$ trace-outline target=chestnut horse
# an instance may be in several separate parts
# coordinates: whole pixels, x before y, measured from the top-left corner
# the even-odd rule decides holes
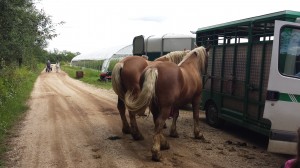
[[[131,134],[134,140],[142,140],[143,137],[139,130],[137,125],[135,116],[136,114],[129,111],[130,127],[125,115],[126,107],[124,103],[124,99],[125,95],[128,90],[133,95],[137,95],[140,91],[140,87],[139,83],[140,77],[143,71],[148,65],[153,63],[151,61],[147,61],[144,57],[138,56],[128,56],[116,64],[112,72],[112,83],[113,89],[118,96],[118,100],[117,107],[119,111],[121,117],[122,123],[122,132],[126,134],[132,133]],[[177,64],[181,61],[188,51],[175,51],[158,58],[153,62],[160,61],[169,61],[173,62]],[[140,111],[140,113],[144,113],[145,109]]]
[[[142,88],[138,97],[133,96],[129,93],[125,95],[125,103],[129,110],[133,112],[137,112],[149,106],[150,110],[153,115],[155,127],[153,140],[152,153],[152,160],[156,161],[160,161],[161,157],[160,149],[169,149],[169,144],[162,133],[162,130],[165,122],[169,115],[171,109],[173,109],[174,114],[170,134],[171,137],[179,137],[176,128],[176,123],[179,113],[179,107],[184,104],[191,103],[193,108],[194,130],[194,135],[196,139],[202,139],[204,138],[199,129],[199,108],[203,83],[202,80],[202,76],[206,71],[208,56],[208,52],[209,48],[205,49],[204,47],[198,47],[188,53],[184,59],[177,65],[170,62],[160,62],[147,66],[141,77],[141,82]]]

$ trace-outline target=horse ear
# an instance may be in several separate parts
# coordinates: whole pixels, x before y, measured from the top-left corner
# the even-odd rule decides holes
[[[206,52],[208,52],[210,50],[211,46],[211,44],[209,44],[207,48],[206,46]]]
[[[194,43],[194,47],[197,48],[198,47],[195,41]]]

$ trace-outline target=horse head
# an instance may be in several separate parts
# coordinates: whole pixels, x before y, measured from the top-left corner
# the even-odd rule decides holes
[[[197,57],[198,63],[198,67],[202,75],[206,74],[208,63],[208,55],[210,54],[208,54],[210,47],[204,48],[206,47],[201,46],[199,47],[197,47],[191,51],[191,55],[195,55]]]
[[[202,69],[201,73],[204,74],[208,73],[207,72],[208,63],[208,59],[209,51],[212,45],[210,44],[208,44],[207,47],[203,47],[205,48],[205,57],[204,62],[205,66],[204,64],[204,69]],[[194,45],[196,49],[197,48],[201,47],[202,46],[198,46],[195,41]]]
[[[206,52],[205,63],[205,69],[204,74],[207,74],[208,61],[209,51],[211,47],[211,45],[207,45],[209,46],[205,48]]]

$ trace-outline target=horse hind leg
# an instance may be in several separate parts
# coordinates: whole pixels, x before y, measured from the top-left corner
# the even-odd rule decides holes
[[[177,138],[179,137],[176,127],[176,123],[179,115],[179,110],[178,108],[174,108],[173,111],[173,118],[172,125],[170,129],[170,137]]]
[[[161,138],[160,136],[160,141],[161,145],[160,143],[160,149],[162,150],[166,150],[170,149],[170,146],[166,138],[163,134],[160,134]]]
[[[162,155],[160,151],[161,150],[166,150],[170,149],[170,146],[165,136],[160,132],[160,133],[155,134],[153,138],[153,142],[154,142],[151,150],[152,154],[152,160],[155,161],[161,161],[162,157]]]
[[[138,128],[136,120],[136,116],[134,112],[129,111],[130,122],[131,128],[131,134],[134,140],[143,140],[144,138],[142,134],[140,132]]]
[[[119,98],[118,99],[117,107],[119,111],[119,112],[122,122],[122,132],[125,134],[130,134],[131,132],[130,127],[127,120],[125,115],[126,109],[124,102],[124,101]]]
[[[156,104],[152,103],[149,107],[150,110],[152,114],[153,118],[153,122],[155,123],[155,121],[158,117],[158,114],[159,110]],[[163,127],[164,129],[167,128],[167,124],[165,122]]]
[[[170,148],[169,144],[167,140],[162,133],[162,130],[164,126],[166,120],[169,114],[169,112],[170,108],[162,108],[158,117],[156,118],[155,123],[155,127],[153,139],[153,145],[151,150],[152,154],[152,160],[157,161],[161,161],[162,155],[160,151],[161,150],[165,150]]]

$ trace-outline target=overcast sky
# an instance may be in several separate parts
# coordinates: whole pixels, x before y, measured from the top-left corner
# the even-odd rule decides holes
[[[162,35],[167,33],[184,34],[190,34],[190,31],[195,31],[199,28],[227,22],[271,13],[286,10],[300,11],[299,1],[295,0],[243,0],[175,0],[40,0],[37,4],[37,9],[43,9],[47,14],[51,16],[54,24],[64,20],[65,24],[56,27],[56,32],[60,35],[49,42],[48,50],[57,49],[61,51],[64,50],[83,53],[91,52],[105,48],[132,44],[133,38],[139,35],[149,36],[150,35]]]

